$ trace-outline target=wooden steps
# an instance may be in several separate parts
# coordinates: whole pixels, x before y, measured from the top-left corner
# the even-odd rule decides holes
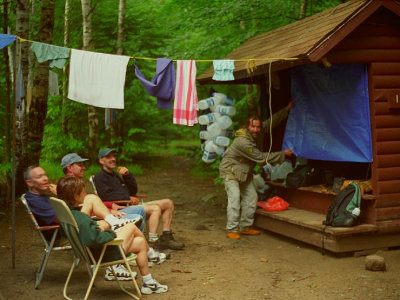
[[[274,232],[335,253],[353,252],[371,249],[378,249],[382,248],[400,246],[400,237],[399,232],[382,232],[379,225],[369,224],[362,224],[357,226],[345,228],[346,227],[334,227],[322,225],[322,221],[327,217],[325,215],[296,208],[290,207],[286,210],[281,212],[268,212],[262,209],[257,209],[255,216],[255,221],[254,225],[265,230]]]

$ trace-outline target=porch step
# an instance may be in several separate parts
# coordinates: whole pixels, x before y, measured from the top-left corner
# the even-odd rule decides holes
[[[257,209],[255,216],[255,226],[280,234],[335,253],[350,252],[388,247],[400,246],[400,235],[396,232],[381,232],[378,226],[371,224],[363,224],[352,227],[336,227],[326,226],[322,224],[326,217],[325,215],[300,209],[290,207],[286,210],[281,212],[268,212],[262,209]]]

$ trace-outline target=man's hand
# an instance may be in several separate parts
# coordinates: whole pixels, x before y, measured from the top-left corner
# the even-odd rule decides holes
[[[291,157],[293,155],[293,151],[295,150],[292,149],[286,149],[285,148],[284,153],[286,157]]]
[[[126,167],[121,167],[121,166],[117,168],[117,171],[119,174],[125,176],[123,175],[128,175],[129,171]]]
[[[49,184],[49,190],[51,194],[52,192],[52,194],[57,196],[57,186],[54,184]]]
[[[121,209],[127,208],[125,206],[121,206],[115,203],[112,203],[111,209],[117,211]]]
[[[132,205],[136,205],[140,203],[140,202],[139,198],[131,196],[130,195],[130,199],[129,204]]]
[[[127,214],[123,212],[122,212],[112,209],[111,209],[110,213],[114,216],[118,218],[121,217],[122,217]]]

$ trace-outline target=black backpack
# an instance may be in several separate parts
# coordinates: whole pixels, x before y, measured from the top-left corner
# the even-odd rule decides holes
[[[313,167],[309,165],[299,165],[292,171],[294,172],[289,173],[286,178],[286,186],[291,187],[301,187],[314,185],[322,183],[324,178],[323,174],[318,169]]]
[[[333,201],[328,210],[326,220],[322,222],[325,225],[337,227],[348,227],[356,225],[360,216],[361,198],[361,194],[360,189],[357,183],[351,182],[350,184],[336,195]]]

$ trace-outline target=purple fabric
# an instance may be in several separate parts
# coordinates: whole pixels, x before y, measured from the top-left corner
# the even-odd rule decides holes
[[[9,44],[15,41],[16,39],[17,38],[13,35],[4,34],[0,34],[0,49],[1,49],[5,47]]]
[[[171,109],[172,102],[170,100],[174,98],[175,88],[175,73],[174,64],[172,60],[163,58],[157,58],[156,73],[151,82],[147,80],[141,72],[135,62],[135,73],[137,77],[145,88],[148,93],[152,96],[157,97],[157,104],[159,108],[167,109]]]

